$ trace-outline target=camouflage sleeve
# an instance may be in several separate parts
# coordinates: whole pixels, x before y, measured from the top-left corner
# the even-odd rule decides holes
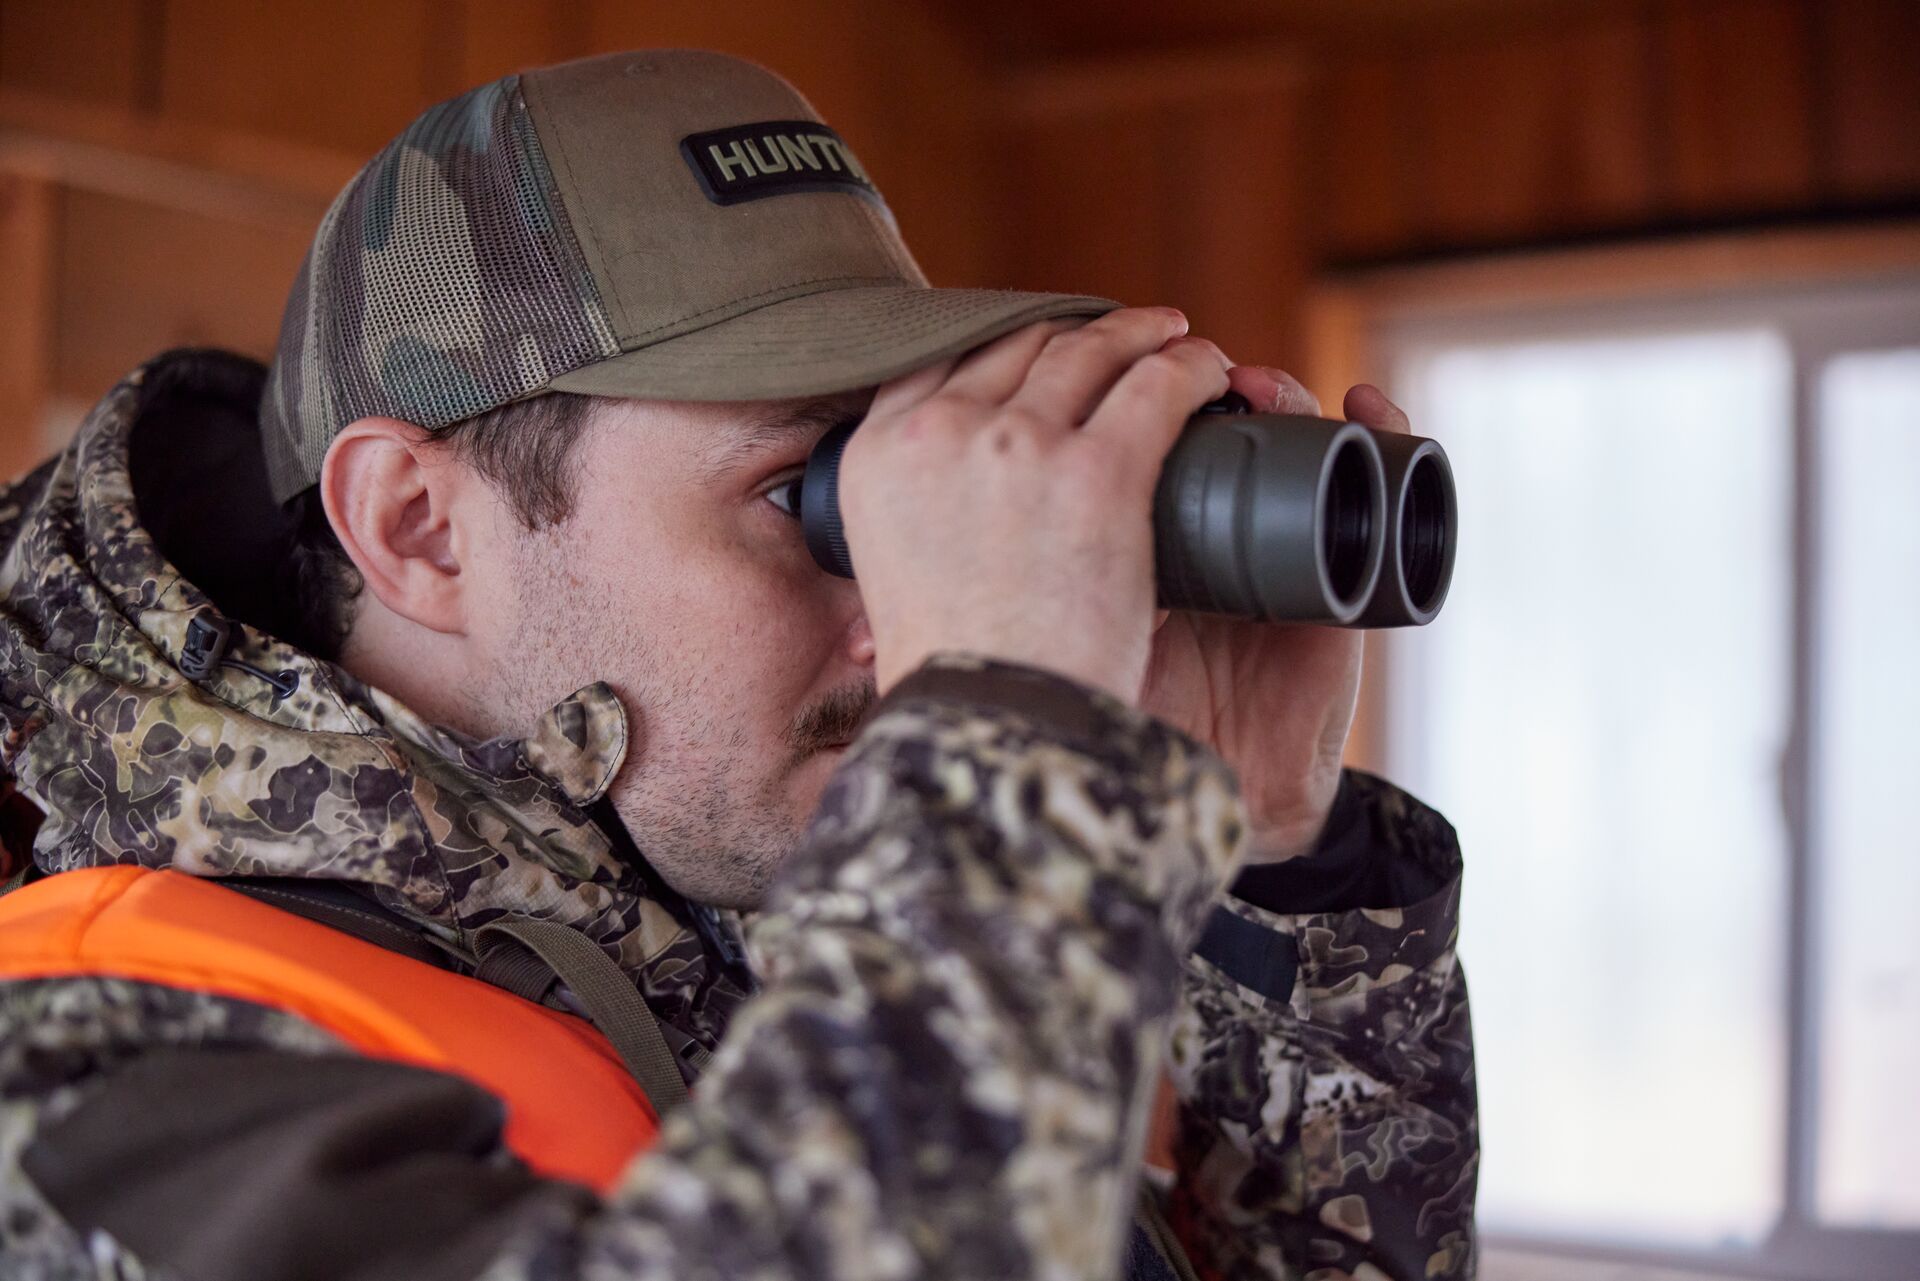
[[[1371,883],[1419,887],[1422,895],[1401,905],[1284,914],[1236,897],[1224,897],[1188,967],[1172,1042],[1171,1076],[1178,1099],[1170,1220],[1202,1277],[1235,1279],[1465,1278],[1474,1272],[1473,1206],[1478,1154],[1473,1054],[1465,984],[1455,956],[1461,861],[1453,830],[1440,815],[1377,777],[1349,770],[1354,831],[1376,860],[1412,865]]]
[[[752,940],[765,990],[741,1012],[691,1103],[667,1123],[657,1152],[636,1164],[606,1211],[569,1232],[527,1236],[525,1255],[500,1276],[962,1277],[1115,1276],[1136,1185],[1148,1102],[1178,994],[1181,962],[1237,856],[1244,822],[1232,775],[1217,758],[1158,722],[1067,682],[1032,670],[949,657],[925,667],[888,695],[829,785],[805,847],[791,864]]]
[[[503,1185],[453,1149],[487,1147],[460,1125],[416,1153],[389,1134],[395,1108],[470,1119],[481,1115],[463,1082],[335,1054],[331,1039],[286,1016],[194,994],[93,980],[0,986],[0,1027],[21,1033],[0,1057],[0,1244],[40,1276],[171,1274],[261,1278],[316,1274],[303,1224],[355,1225],[326,1235],[327,1276],[485,1277],[508,1281],[719,1279],[1116,1276],[1144,1141],[1146,1105],[1179,993],[1181,965],[1239,850],[1244,819],[1231,773],[1216,757],[1151,719],[1039,671],[945,659],[914,675],[884,701],[830,783],[818,814],[753,937],[765,988],[742,1009],[694,1094],[608,1199],[558,1195],[552,1183]],[[245,1098],[247,1114],[200,1122],[179,1104],[193,1081],[218,1079],[224,1109]],[[77,1212],[72,1224],[147,1221],[158,1250],[66,1225],[42,1192]],[[131,1146],[118,1136],[170,1102],[180,1144]],[[166,1218],[123,1203],[147,1194],[195,1213]]]

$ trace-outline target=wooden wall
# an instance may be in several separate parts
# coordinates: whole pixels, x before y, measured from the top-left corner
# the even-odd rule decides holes
[[[1642,0],[1630,3],[1508,5],[1473,24],[1399,32],[1381,28],[1278,43],[1250,16],[1206,51],[1112,54],[1091,62],[1039,57],[1016,70],[1006,137],[1021,161],[1009,223],[1022,229],[1006,261],[1022,287],[1055,282],[1134,300],[1152,297],[1185,306],[1240,359],[1301,359],[1300,291],[1337,268],[1459,252],[1920,212],[1920,3],[1915,0]]]
[[[1750,284],[1755,270],[1793,271],[1792,226],[1920,214],[1920,0],[1102,0],[1095,25],[1078,0],[1027,0],[1016,9],[969,0],[349,0],[0,0],[0,476],[48,453],[86,405],[141,358],[171,345],[206,342],[262,355],[271,350],[284,294],[321,210],[359,163],[426,105],[512,69],[622,48],[685,44],[743,54],[786,74],[860,151],[935,283],[1071,290],[1179,306],[1238,359],[1295,368],[1329,405],[1369,368],[1359,287],[1328,291],[1347,267],[1596,239],[1656,242],[1629,252],[1642,283],[1691,258],[1672,238],[1696,230],[1761,224],[1732,281],[1719,260],[1688,278]],[[1499,287],[1519,297],[1561,268],[1524,254],[1506,260]],[[1372,760],[1372,720],[1364,710],[1349,756]],[[1871,236],[1852,255],[1870,271],[1885,247]],[[1321,299],[1309,334],[1307,297]]]
[[[1903,0],[1661,0],[1510,33],[1495,42],[1447,43],[1352,56],[1335,78],[1369,89],[1332,95],[1326,153],[1331,173],[1344,173],[1343,158],[1389,151],[1401,139],[1401,162],[1365,181],[1340,183],[1324,229],[1326,249],[1336,257],[1375,257],[1415,247],[1459,246],[1912,203],[1920,187],[1920,5]],[[1405,88],[1374,105],[1365,100],[1397,83]]]
[[[328,0],[318,5],[240,0],[0,0],[0,90],[186,125],[213,134],[236,132],[335,150],[358,161],[377,149],[424,106],[517,68],[622,48],[679,45],[718,48],[762,61],[793,80],[841,130],[859,139],[862,159],[885,178],[902,221],[921,224],[916,245],[932,271],[970,277],[983,270],[990,254],[982,222],[963,216],[980,167],[978,118],[985,95],[985,63],[938,11],[880,0],[748,0],[722,5],[634,3],[617,0]]]
[[[741,0],[704,5],[626,0],[0,0],[0,469],[27,462],[43,445],[32,424],[87,400],[141,356],[172,343],[210,341],[264,353],[312,221],[351,169],[426,104],[513,68],[622,47],[690,44],[744,53],[788,75],[856,146],[885,189],[917,254],[935,282],[1068,289],[1181,305],[1238,358],[1296,365],[1304,356],[1302,294],[1333,268],[1437,253],[1920,210],[1920,4],[1917,0],[1532,0],[1436,5],[1117,0],[1098,34],[1067,0],[1031,0],[1020,23],[974,0]]]
[[[177,343],[212,343],[262,355],[271,350],[283,300],[318,215],[356,166],[428,104],[516,68],[634,46],[714,47],[759,60],[787,75],[850,140],[881,183],[922,266],[938,281],[972,285],[993,279],[998,250],[986,153],[989,74],[983,55],[939,10],[877,0],[749,0],[721,5],[513,0],[331,0],[321,5],[245,0],[0,0],[0,291],[0,474],[31,464],[80,409],[144,356]]]

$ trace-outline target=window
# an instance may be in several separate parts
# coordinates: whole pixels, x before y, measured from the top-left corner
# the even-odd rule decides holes
[[[1920,815],[1914,804],[1920,764],[1920,347],[1836,356],[1823,370],[1819,387],[1822,532],[1815,639],[1820,703],[1813,725],[1814,847],[1820,858],[1815,895],[1815,971],[1821,978],[1815,1039],[1816,1209],[1822,1220],[1866,1227],[1920,1228],[1920,920]]]
[[[1431,628],[1383,636],[1387,770],[1454,820],[1469,856],[1462,948],[1473,993],[1484,1129],[1480,1216],[1489,1236],[1633,1257],[1700,1260],[1786,1277],[1920,1277],[1920,802],[1920,510],[1920,288],[1883,286],[1843,292],[1446,316],[1389,325],[1382,333],[1393,388],[1421,431],[1446,444],[1459,484],[1462,547],[1447,608]]]

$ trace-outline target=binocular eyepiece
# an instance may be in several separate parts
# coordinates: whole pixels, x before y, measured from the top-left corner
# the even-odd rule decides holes
[[[1192,417],[1164,462],[1152,506],[1159,605],[1271,621],[1377,628],[1427,624],[1438,614],[1450,586],[1456,546],[1457,506],[1451,469],[1443,449],[1433,440],[1306,416],[1252,414],[1245,398],[1230,392]],[[853,425],[830,432],[811,452],[802,483],[801,516],[808,548],[824,570],[853,578],[838,505],[838,464]]]

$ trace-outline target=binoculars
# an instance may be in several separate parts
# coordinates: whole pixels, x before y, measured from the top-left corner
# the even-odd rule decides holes
[[[1456,547],[1457,507],[1450,464],[1437,441],[1306,416],[1252,414],[1245,398],[1230,392],[1191,417],[1163,464],[1152,509],[1158,601],[1163,608],[1195,610],[1272,622],[1299,622],[1372,629],[1427,624],[1438,614],[1450,586]],[[853,578],[838,506],[838,468],[855,424],[832,431],[814,447],[804,472],[800,503],[804,537],[816,562],[833,574]]]

